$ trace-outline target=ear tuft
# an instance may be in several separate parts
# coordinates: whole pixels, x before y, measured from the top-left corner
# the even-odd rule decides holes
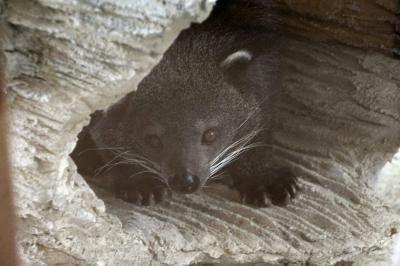
[[[220,64],[220,66],[226,81],[230,83],[239,89],[242,87],[246,87],[245,82],[246,84],[248,73],[248,69],[253,59],[253,54],[249,51],[245,49],[241,49],[226,56],[224,60]]]
[[[234,67],[239,64],[242,65],[247,63],[251,61],[253,56],[251,52],[245,49],[241,49],[243,50],[239,50],[229,55],[220,63],[220,67],[221,67],[224,69],[228,69],[232,67]]]

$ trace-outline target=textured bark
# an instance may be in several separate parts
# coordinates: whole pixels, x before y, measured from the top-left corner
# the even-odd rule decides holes
[[[12,266],[17,265],[15,234],[15,216],[13,204],[12,190],[9,170],[8,153],[7,116],[4,95],[4,68],[4,56],[2,52],[0,52],[1,63],[0,64],[0,215],[0,262],[3,264]]]
[[[387,205],[391,208],[398,214],[400,214],[400,153],[400,149],[399,151],[392,160],[388,162],[380,172],[379,175],[376,186],[376,190],[379,196],[384,199]],[[400,265],[400,235],[399,231],[394,231],[393,234],[392,240],[387,248],[382,251],[386,254],[380,257],[391,257],[391,266],[396,266]],[[386,263],[380,265],[388,265],[387,260]]]
[[[227,200],[219,193],[213,193],[173,197],[171,201],[149,208],[136,207],[116,199],[104,192],[97,191],[106,204],[99,200],[76,171],[68,155],[73,149],[77,134],[95,109],[104,108],[135,87],[139,81],[157,61],[179,30],[208,10],[210,3],[206,1],[144,1],[78,1],[44,0],[36,1],[14,0],[8,2],[7,19],[12,26],[12,42],[4,44],[8,50],[10,83],[8,97],[12,113],[13,165],[18,212],[20,219],[19,244],[24,261],[29,264],[52,264],[144,265],[149,264],[186,265],[204,262],[226,263],[267,262],[271,265],[293,264],[328,265],[346,261],[367,265],[366,258],[389,241],[393,229],[398,225],[398,217],[375,196],[367,183],[400,146],[400,62],[383,54],[331,43],[322,43],[296,38],[288,42],[282,57],[287,64],[285,95],[275,106],[280,128],[274,135],[276,160],[290,164],[301,174],[301,195],[286,208],[255,209],[235,202],[235,195],[228,191],[231,200]],[[305,1],[304,10],[297,11],[303,15],[310,10],[330,19],[319,6],[308,9]],[[350,41],[343,35],[335,35],[340,42],[357,45],[357,39]],[[321,33],[328,33],[332,30],[321,26]],[[286,1],[298,9],[297,1]],[[371,47],[382,47],[371,39]],[[387,47],[386,39],[381,37],[383,47]],[[357,23],[350,26],[358,29]]]
[[[143,265],[160,263],[138,234],[129,234],[122,230],[120,221],[106,213],[103,202],[97,198],[81,177],[77,175],[75,168],[68,155],[74,147],[79,132],[88,121],[90,112],[106,107],[128,92],[135,89],[138,82],[159,60],[162,54],[181,29],[188,27],[190,22],[203,20],[210,10],[212,2],[207,0],[135,1],[104,1],[13,0],[7,2],[6,16],[10,26],[10,40],[3,43],[7,51],[10,83],[7,94],[11,115],[12,158],[12,164],[19,221],[18,241],[23,262],[30,265],[84,264],[97,265]]]

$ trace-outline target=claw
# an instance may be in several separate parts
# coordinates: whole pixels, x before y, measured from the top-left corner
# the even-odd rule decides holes
[[[137,197],[135,203],[139,205],[143,205],[143,197],[141,193],[139,192],[137,192]]]
[[[266,176],[260,176],[246,179],[240,178],[239,182],[235,183],[235,187],[239,190],[241,202],[245,204],[249,204],[264,207],[272,205],[270,204],[284,206],[288,204],[290,200],[295,198],[299,188],[297,183],[298,179],[289,169],[271,169]]]
[[[120,198],[125,201],[138,205],[149,206],[155,205],[155,204],[160,202],[168,195],[168,190],[164,187],[160,187],[149,185],[149,187],[134,187],[136,188],[126,187],[121,188],[118,190],[116,190],[116,196]]]
[[[287,189],[287,193],[288,193],[291,199],[293,199],[295,195],[295,193],[294,188],[290,185]]]
[[[155,197],[153,193],[149,193],[145,201],[145,205],[148,206],[153,206],[155,203]]]
[[[240,198],[241,199],[241,203],[245,204],[246,202],[246,193],[241,193]]]
[[[267,193],[265,191],[262,196],[263,197],[263,201],[265,205],[266,206],[270,206],[271,204],[271,202],[269,198]]]
[[[124,200],[128,200],[128,192],[124,192],[122,195],[122,197]]]
[[[163,188],[159,190],[154,194],[154,197],[155,203],[158,203],[162,201],[167,197],[168,191],[167,189]]]

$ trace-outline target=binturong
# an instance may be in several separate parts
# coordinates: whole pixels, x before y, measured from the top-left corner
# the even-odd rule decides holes
[[[209,182],[217,180],[226,180],[229,185],[240,192],[243,203],[261,206],[271,204],[285,204],[287,200],[295,196],[297,189],[296,178],[289,168],[274,166],[271,161],[272,151],[270,143],[272,132],[274,128],[274,112],[272,105],[282,91],[280,50],[284,42],[283,37],[276,33],[227,25],[221,17],[214,16],[202,24],[196,25],[182,32],[160,62],[140,84],[137,91],[126,96],[107,110],[95,116],[87,130],[87,135],[95,145],[102,162],[102,170],[113,177],[116,195],[127,201],[145,205],[162,201],[169,192],[187,194],[197,192]]]

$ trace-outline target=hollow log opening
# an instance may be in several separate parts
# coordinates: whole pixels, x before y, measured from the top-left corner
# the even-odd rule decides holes
[[[192,21],[200,22],[207,17],[215,1],[112,1],[104,0],[98,1],[14,0],[5,2],[4,48],[8,61],[8,80],[7,96],[11,113],[12,163],[18,218],[18,245],[22,261],[28,265],[76,264],[81,265],[234,265],[264,263],[268,265],[376,265],[377,261],[390,261],[391,242],[399,228],[398,196],[392,196],[383,201],[390,187],[393,195],[399,195],[393,179],[384,178],[381,169],[395,154],[400,146],[400,61],[394,57],[399,54],[397,21],[398,7],[395,1],[360,0],[325,3],[304,0],[244,1],[220,1],[217,10],[229,25],[282,32],[286,40],[279,54],[283,67],[283,92],[273,106],[275,129],[271,137],[271,160],[291,166],[299,177],[300,194],[285,207],[255,208],[238,202],[238,193],[221,187],[202,193],[187,195],[173,194],[169,200],[153,206],[143,207],[128,203],[101,189],[92,190],[78,173],[70,157],[83,126],[89,124],[89,115],[97,110],[104,110],[136,88],[142,78],[146,76],[181,30]],[[82,151],[92,148],[78,146],[82,161],[76,160],[81,169],[94,157]]]

